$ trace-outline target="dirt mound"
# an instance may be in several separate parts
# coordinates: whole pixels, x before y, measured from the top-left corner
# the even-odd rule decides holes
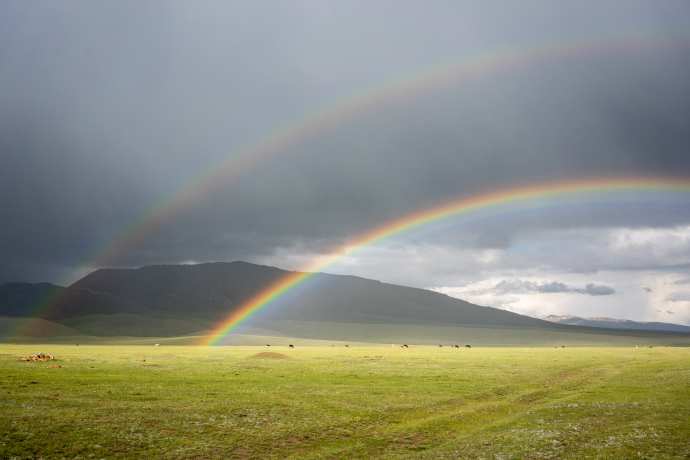
[[[55,359],[53,355],[51,354],[37,353],[33,353],[26,357],[21,357],[16,360],[21,361],[43,361],[41,362],[50,361],[54,361]]]
[[[248,357],[248,359],[289,359],[289,356],[284,355],[279,353],[269,352],[262,352]]]

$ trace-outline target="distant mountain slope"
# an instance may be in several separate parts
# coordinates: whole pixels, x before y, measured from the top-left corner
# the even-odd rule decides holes
[[[175,305],[184,310],[191,311],[227,311],[239,305],[260,290],[289,272],[281,269],[242,262],[210,263],[194,265],[166,265],[148,266],[135,269],[103,269],[94,271],[70,286],[84,288],[94,291],[106,292],[114,296],[129,299],[143,301],[149,305],[157,305],[162,309]]]
[[[281,301],[258,318],[256,325],[263,321],[287,320],[401,324],[474,324],[553,328],[559,325],[494,308],[477,306],[464,301],[431,291],[388,284],[351,276],[317,274],[307,287]],[[105,269],[95,271],[72,285],[70,289],[81,288],[93,293],[101,292],[137,303],[150,310],[185,310],[189,315],[220,318],[230,313],[257,292],[289,273],[278,268],[239,262],[190,265],[149,266],[136,269]]]
[[[659,322],[638,322],[627,320],[603,317],[581,317],[570,315],[564,315],[560,316],[550,315],[543,320],[561,324],[608,328],[657,330],[666,331],[671,331],[690,332],[690,327],[676,324]]]
[[[34,283],[13,282],[0,285],[0,316],[21,317],[34,314],[36,306],[42,301],[63,291],[66,288],[48,283]]]

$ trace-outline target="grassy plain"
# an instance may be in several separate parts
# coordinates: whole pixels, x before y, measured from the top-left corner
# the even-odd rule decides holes
[[[325,346],[220,347],[35,344],[14,345],[0,345],[0,458],[4,459],[277,458],[461,458],[482,459],[573,458],[690,458],[690,348],[486,348],[414,347],[407,349],[378,346],[345,348]],[[34,352],[54,353],[58,362],[16,362],[16,358]],[[286,357],[270,357],[260,353],[279,353]]]

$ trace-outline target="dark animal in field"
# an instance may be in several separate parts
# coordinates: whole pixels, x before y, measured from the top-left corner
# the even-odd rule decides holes
[[[402,347],[407,348],[408,348],[408,345],[404,344],[403,343]]]
[[[472,347],[468,344],[464,346],[466,347],[464,348],[470,348]]]
[[[290,343],[289,348],[293,348],[295,347],[291,344]]]
[[[267,347],[271,345],[270,344],[266,344]]]
[[[443,347],[443,345],[439,345],[439,347]]]
[[[458,345],[454,345],[454,348],[459,348],[459,346]]]
[[[345,344],[343,346],[347,348],[349,348],[349,345]]]
[[[565,348],[565,346],[562,346],[562,348]]]

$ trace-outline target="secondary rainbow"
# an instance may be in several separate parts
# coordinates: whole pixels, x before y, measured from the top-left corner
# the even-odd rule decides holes
[[[229,315],[205,337],[199,341],[198,345],[215,345],[224,337],[253,316],[310,279],[321,271],[366,248],[376,244],[435,223],[453,218],[465,217],[464,223],[545,208],[571,206],[575,204],[587,204],[649,201],[690,205],[690,179],[636,177],[632,178],[609,178],[563,182],[553,182],[506,189],[465,197],[407,215],[377,227],[359,236],[345,246],[338,248],[318,261],[296,272],[292,272],[260,292]]]

